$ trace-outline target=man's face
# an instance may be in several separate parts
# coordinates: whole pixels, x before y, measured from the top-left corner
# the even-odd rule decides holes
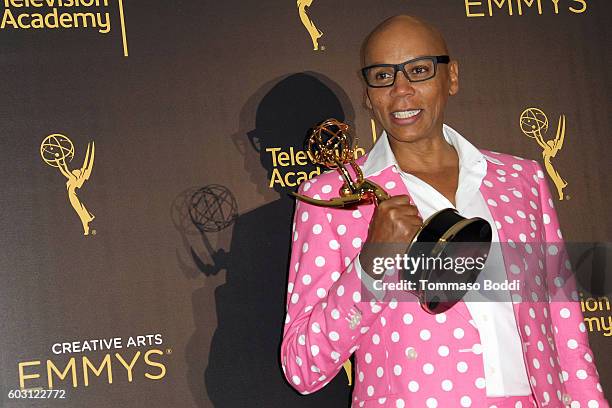
[[[431,138],[441,133],[445,108],[448,97],[458,92],[458,67],[454,60],[449,64],[438,64],[436,76],[423,82],[411,83],[401,71],[397,73],[394,85],[383,88],[366,88],[366,106],[372,110],[374,116],[391,137],[390,142],[411,142],[426,138]],[[396,24],[376,34],[370,41],[364,55],[365,66],[384,63],[398,64],[417,57],[443,55],[447,52],[442,41],[424,27],[405,24]]]

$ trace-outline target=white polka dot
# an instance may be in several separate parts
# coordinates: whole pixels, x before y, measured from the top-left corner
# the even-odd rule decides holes
[[[399,365],[395,365],[393,369],[394,374],[397,376],[401,375],[402,371],[402,367]]]
[[[405,313],[403,317],[403,322],[408,325],[412,323],[413,322],[413,318],[412,314],[408,313]]]
[[[576,377],[579,379],[583,380],[587,378],[587,374],[585,370],[581,369],[576,371]]]
[[[516,274],[520,274],[521,270],[520,269],[517,265],[511,263],[510,268],[511,273]]]
[[[568,318],[570,317],[570,313],[569,309],[565,308],[562,308],[560,311],[560,316],[563,318]]]
[[[331,314],[332,318],[336,320],[339,319],[340,315],[340,313],[338,309],[333,309],[331,312]]]
[[[504,219],[507,223],[512,224],[514,223],[514,220],[509,216],[505,216]]]
[[[313,357],[317,356],[319,353],[319,347],[316,345],[312,345],[310,349]]]
[[[324,185],[321,190],[322,192],[326,194],[331,192],[332,190],[332,189],[331,185]]]
[[[345,234],[347,229],[345,225],[339,225],[337,228],[337,232],[339,235],[343,235]]]
[[[378,345],[380,342],[380,336],[378,334],[374,334],[372,337],[372,343],[376,345]]]
[[[367,387],[367,392],[368,396],[372,396],[374,393],[374,387],[370,385],[370,386]]]
[[[307,274],[302,277],[302,281],[305,285],[309,285],[310,284],[312,279],[311,280],[311,275]]]
[[[382,377],[384,373],[384,371],[382,367],[378,367],[376,371],[377,377],[382,378]]]
[[[480,377],[475,380],[475,385],[478,389],[482,389],[485,388],[486,384],[486,382],[484,378]]]
[[[502,194],[501,196],[500,194],[500,199],[505,202],[508,203],[510,200],[508,196]]]
[[[420,338],[425,341],[430,339],[431,337],[431,333],[429,330],[425,329],[424,329],[420,331]]]
[[[332,250],[336,250],[340,248],[340,246],[337,240],[333,239],[334,240],[330,240],[329,245],[329,246]]]
[[[297,385],[299,385],[301,382],[300,378],[296,375],[295,374],[292,378],[293,383]]]
[[[443,357],[445,357],[449,355],[449,347],[445,345],[443,345],[438,348],[438,354]]]
[[[319,267],[321,267],[325,265],[325,258],[322,256],[317,256],[315,259],[315,265]]]
[[[305,212],[302,212],[301,217],[302,222],[306,222],[307,221],[309,217],[309,213],[307,211],[303,211]]]
[[[308,242],[305,242],[302,247],[302,252],[305,253],[308,251],[309,247],[309,246]]]
[[[340,277],[340,273],[336,271],[334,271],[330,276],[332,280],[332,281],[336,282]]]
[[[362,243],[362,239],[359,237],[357,237],[352,240],[352,246],[355,248],[360,248],[360,247]]]
[[[444,391],[448,391],[452,390],[453,386],[453,384],[451,380],[450,380],[447,379],[442,381],[441,386]]]
[[[358,210],[354,210],[352,213],[353,218],[357,218],[355,219],[361,218],[362,215],[360,211]]]
[[[515,170],[520,171],[524,170],[523,169],[521,165],[519,164],[513,164],[512,166]]]
[[[396,184],[394,181],[387,181],[389,182],[385,183],[385,188],[390,189],[391,189],[395,188]]]
[[[558,247],[555,245],[550,245],[548,248],[548,253],[551,255],[557,255],[558,251]]]
[[[518,209],[517,214],[520,218],[524,219],[526,218],[526,214],[523,211],[519,210]]]
[[[419,390],[419,386],[418,382],[414,381],[410,381],[408,385],[408,387],[409,391],[413,392],[417,392]]]
[[[538,359],[536,358],[535,358],[532,360],[532,364],[534,368],[539,369],[540,367],[540,363]]]
[[[587,404],[588,408],[599,408],[599,403],[595,400],[589,400]]]
[[[330,355],[333,360],[337,362],[338,361],[340,357],[340,353],[336,352],[337,351],[332,351]]]
[[[324,298],[326,295],[326,290],[323,288],[318,288],[316,292],[316,293],[319,298]]]
[[[426,400],[426,404],[427,408],[436,408],[438,407],[438,403],[436,399],[432,397],[431,397]]]
[[[353,301],[357,303],[361,301],[361,296],[360,292],[356,291],[357,292],[354,292],[352,297]]]
[[[396,408],[405,408],[405,404],[404,400],[400,398],[401,399],[396,400]]]
[[[344,287],[343,285],[339,285],[336,291],[338,296],[343,296],[344,292],[345,292]]]
[[[453,335],[456,339],[460,339],[464,337],[464,330],[461,328],[457,328],[453,330]]]
[[[340,337],[338,333],[334,331],[331,331],[329,334],[329,338],[333,341],[338,341]]]
[[[322,226],[319,224],[315,224],[312,229],[313,233],[316,235],[320,234],[322,231]]]
[[[435,319],[438,323],[442,323],[446,322],[447,318],[446,314],[444,313],[440,313],[435,315]]]
[[[471,403],[471,398],[468,396],[462,396],[460,400],[460,403],[462,407],[471,407],[472,401]]]
[[[462,361],[460,361],[457,365],[456,367],[457,369],[460,373],[464,373],[468,370],[468,366],[466,362]]]
[[[394,342],[398,342],[400,340],[400,336],[398,332],[396,331],[394,331],[391,336],[391,340]]]
[[[570,349],[576,349],[578,346],[578,344],[576,340],[574,339],[569,339],[567,342],[567,347]]]
[[[492,199],[488,199],[487,202],[490,205],[494,207],[497,207],[497,203],[496,201]]]
[[[300,335],[298,338],[298,343],[301,345],[305,345],[305,335]]]

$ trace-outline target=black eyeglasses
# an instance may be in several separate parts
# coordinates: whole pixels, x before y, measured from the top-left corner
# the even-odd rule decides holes
[[[450,63],[450,58],[447,54],[440,56],[427,56],[409,60],[400,64],[380,64],[368,66],[361,70],[364,78],[368,86],[376,88],[385,87],[393,86],[398,71],[402,71],[406,77],[411,82],[421,82],[433,78],[436,74],[436,68],[438,63]]]

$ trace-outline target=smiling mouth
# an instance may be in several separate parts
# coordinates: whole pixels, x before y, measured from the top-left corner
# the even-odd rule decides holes
[[[397,119],[407,119],[415,116],[419,114],[422,110],[423,109],[416,109],[412,110],[408,110],[392,112],[392,115]]]

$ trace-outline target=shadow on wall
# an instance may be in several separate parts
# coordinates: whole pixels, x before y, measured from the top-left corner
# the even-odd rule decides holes
[[[315,166],[275,166],[270,149],[288,152],[290,147],[302,151],[307,131],[315,124],[329,117],[352,121],[354,114],[348,98],[340,88],[318,74],[302,73],[285,77],[268,84],[250,98],[240,114],[240,131],[232,138],[245,160],[245,168],[261,194],[273,202],[239,215],[234,224],[229,254],[222,256],[227,271],[226,282],[215,290],[218,325],[212,340],[207,369],[199,374],[205,382],[208,396],[215,407],[341,407],[350,405],[350,390],[343,370],[323,389],[314,394],[303,396],[294,391],[284,378],[279,360],[279,354],[284,318],[292,217],[294,201],[286,194],[297,187],[278,183],[268,187],[275,168],[281,173],[315,170]],[[196,365],[198,353],[194,347],[197,342],[192,337],[187,352],[188,363]],[[194,298],[194,317],[205,316],[211,310],[199,309]],[[202,402],[201,389],[192,385],[195,401]],[[201,272],[208,274],[211,269],[200,267]],[[267,179],[263,179],[262,168],[267,172]],[[251,126],[255,119],[255,129]]]

